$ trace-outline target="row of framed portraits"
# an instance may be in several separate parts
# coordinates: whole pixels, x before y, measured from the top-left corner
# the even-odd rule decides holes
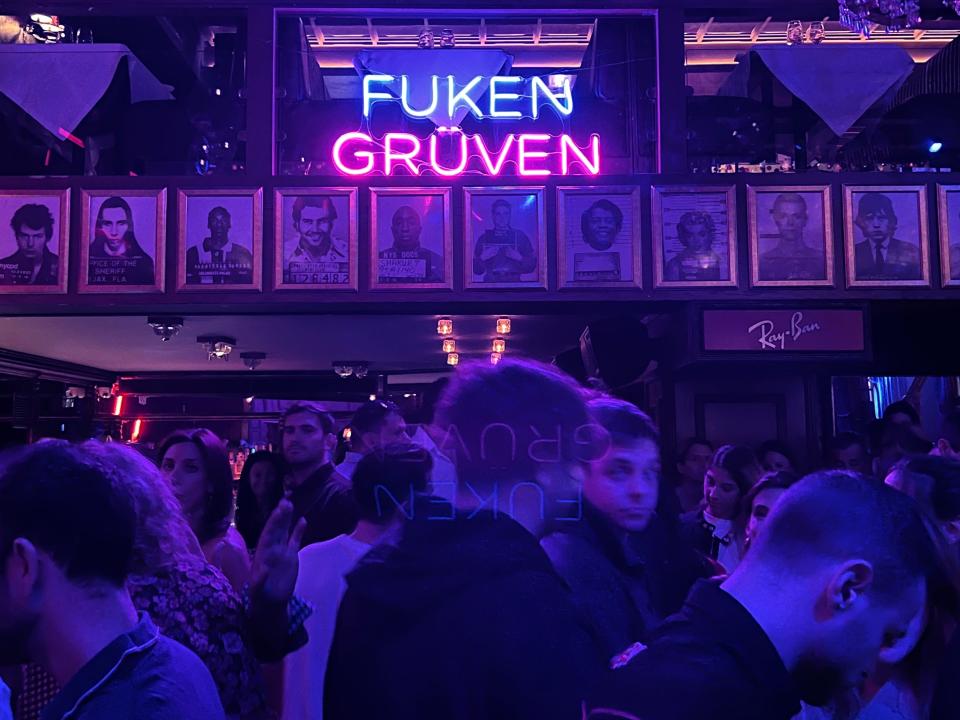
[[[166,190],[83,191],[79,292],[155,292],[164,290]],[[357,290],[358,286],[358,187],[329,187],[274,190],[275,289]],[[262,189],[203,190],[178,190],[177,290],[260,290],[262,286]],[[738,285],[736,187],[657,186],[652,189],[653,274],[656,287],[721,287]],[[751,286],[830,287],[835,285],[831,190],[829,185],[747,187]],[[557,187],[558,280],[560,288],[641,287],[641,189],[631,186]],[[454,278],[452,189],[441,187],[370,188],[370,287],[374,289],[450,289]],[[544,186],[464,187],[464,288],[547,288],[547,236]],[[849,287],[930,286],[926,186],[844,186],[846,280]],[[0,191],[0,229],[0,266],[0,292],[66,292],[69,242],[69,189],[45,191]],[[942,185],[938,187],[942,284],[960,286],[960,186]]]

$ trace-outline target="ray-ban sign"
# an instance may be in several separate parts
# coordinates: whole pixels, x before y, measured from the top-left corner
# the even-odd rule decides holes
[[[731,310],[703,310],[703,334],[704,350],[708,352],[804,352],[861,352],[865,351],[864,334],[864,319],[862,310],[836,309],[735,309]]]

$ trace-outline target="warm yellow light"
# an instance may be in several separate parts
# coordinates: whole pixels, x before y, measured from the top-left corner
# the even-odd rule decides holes
[[[442,342],[442,351],[445,353],[451,353],[456,352],[456,340],[452,338],[445,338]]]
[[[502,335],[506,335],[510,334],[511,330],[511,322],[510,318],[506,317],[500,317],[496,322],[496,330],[497,334]]]
[[[492,351],[495,353],[501,354],[505,352],[506,346],[504,338],[494,338],[492,342]]]
[[[453,321],[449,318],[443,318],[438,320],[437,327],[437,333],[442,336],[452,335],[453,331]]]
[[[347,427],[342,430],[342,436],[345,441],[350,441],[352,437],[352,428]]]
[[[499,352],[492,352],[490,356],[490,360],[491,364],[496,365],[500,362],[502,358],[502,354]]]
[[[459,354],[455,352],[447,354],[447,364],[451,366],[456,366],[459,362]]]

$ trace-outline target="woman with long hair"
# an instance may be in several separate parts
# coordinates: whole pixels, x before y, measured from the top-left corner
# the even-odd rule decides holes
[[[169,436],[160,447],[160,472],[167,478],[191,529],[199,542],[207,560],[224,574],[236,590],[240,591],[249,579],[250,569],[250,558],[243,539],[231,523],[234,505],[232,472],[224,442],[207,428],[188,431],[178,431]]]
[[[154,271],[154,261],[146,253],[136,239],[133,214],[130,205],[123,197],[111,196],[100,205],[95,222],[95,235],[90,247],[90,264],[88,282],[95,284],[112,284],[151,285],[155,282]],[[133,261],[133,265],[113,263],[113,260]]]
[[[744,512],[744,501],[748,492],[761,476],[762,470],[754,453],[750,448],[743,446],[724,445],[716,451],[704,477],[704,500],[698,510],[685,514],[681,519],[684,536],[699,551],[719,564],[728,574],[738,565],[744,551],[747,518]]]
[[[283,481],[285,470],[282,455],[265,451],[258,451],[249,455],[244,464],[239,481],[237,494],[236,527],[250,551],[255,548],[268,518],[284,495]]]

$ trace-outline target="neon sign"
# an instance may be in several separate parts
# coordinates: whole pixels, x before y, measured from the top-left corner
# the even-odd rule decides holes
[[[342,134],[333,145],[333,163],[342,174],[353,176],[376,174],[391,175],[401,172],[417,176],[430,173],[443,177],[454,177],[471,172],[497,176],[511,164],[519,176],[526,177],[579,174],[596,175],[600,173],[599,136],[593,134],[585,147],[580,147],[568,133],[557,135],[531,132],[507,133],[498,147],[491,147],[483,136],[467,134],[459,128],[457,118],[471,115],[479,120],[538,118],[543,107],[548,107],[564,120],[573,113],[573,99],[569,77],[564,76],[556,90],[539,77],[525,78],[517,76],[476,76],[460,85],[453,75],[432,75],[429,80],[429,99],[422,93],[413,103],[412,80],[406,75],[369,74],[363,77],[363,117],[369,119],[373,106],[379,102],[398,103],[406,116],[417,119],[430,118],[438,127],[426,140],[408,132],[388,132],[378,139],[367,132],[355,131]]]

